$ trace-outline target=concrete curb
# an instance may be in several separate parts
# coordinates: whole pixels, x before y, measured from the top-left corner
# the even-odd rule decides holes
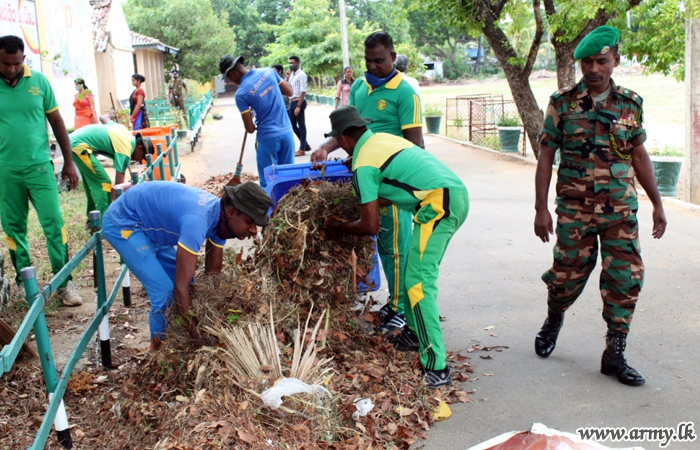
[[[537,165],[537,160],[532,158],[524,157],[518,154],[497,151],[492,149],[476,145],[467,141],[462,141],[436,134],[426,134],[426,136],[431,136],[436,137],[458,144],[474,148],[491,153],[510,157],[530,164]],[[679,199],[675,197],[670,197],[662,196],[662,201],[666,204],[672,205],[686,209],[695,212],[700,213],[700,205],[693,204]],[[641,186],[637,186],[638,195],[648,199],[648,196]]]
[[[537,160],[532,158],[524,157],[517,153],[503,152],[480,146],[472,143],[468,141],[462,141],[447,137],[442,135],[434,134],[425,134],[428,136],[437,137],[451,142],[485,151],[490,153],[505,156],[535,165],[537,165]]]

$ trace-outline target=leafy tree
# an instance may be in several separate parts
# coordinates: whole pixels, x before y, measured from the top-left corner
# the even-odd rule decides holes
[[[447,27],[439,16],[427,10],[418,0],[414,0],[407,15],[411,27],[411,31],[415,44],[420,48],[422,53],[434,59],[451,61],[448,67],[461,67],[466,69],[466,64],[459,56],[459,50],[464,48],[464,44],[473,40],[469,35],[455,27]]]
[[[328,0],[297,0],[284,23],[280,25],[271,25],[267,28],[277,36],[276,42],[268,46],[269,54],[260,60],[264,65],[269,66],[277,63],[286,64],[290,55],[300,56],[302,69],[313,78],[316,84],[321,86],[325,85],[329,77],[338,78],[342,71],[342,56],[340,30],[340,23],[330,6]],[[365,36],[370,33],[367,29],[359,30],[353,23],[349,23],[347,27],[350,62],[351,67],[358,68],[363,67],[363,41]]]
[[[448,27],[453,26],[465,32],[474,34],[483,33],[505,73],[511,91],[532,147],[536,153],[539,149],[536,138],[542,126],[543,117],[529,83],[529,79],[543,35],[543,22],[539,0],[526,1],[522,0],[513,1],[501,0],[495,2],[476,0],[425,0],[426,9],[438,13]],[[501,26],[501,22],[507,17],[523,16],[530,9],[534,16],[536,28],[532,41],[526,53],[520,54],[515,50]]]
[[[445,26],[456,26],[466,32],[483,33],[504,71],[532,147],[537,155],[539,147],[536,137],[542,126],[543,114],[536,102],[529,83],[529,78],[543,37],[546,19],[552,36],[552,44],[555,50],[558,80],[560,88],[575,81],[573,51],[584,36],[594,28],[638,5],[641,0],[585,0],[569,1],[541,0],[424,0],[427,10],[437,12],[445,22]],[[505,31],[507,21],[522,21],[529,17],[533,18],[535,26],[529,44],[516,41],[517,49]],[[542,14],[543,6],[546,17]]]
[[[226,12],[215,13],[209,0],[129,0],[124,9],[127,20],[132,31],[156,38],[169,45],[180,49],[180,53],[171,59],[179,64],[182,76],[202,82],[208,81],[218,73],[218,63],[221,56],[234,51],[235,36],[228,24],[228,16]]]
[[[677,80],[682,80],[684,76],[685,50],[685,19],[693,17],[693,10],[685,8],[685,2],[678,0],[646,0],[630,13],[631,28],[627,26],[626,18],[620,17],[611,24],[620,28],[622,45],[620,50],[623,55],[631,59],[636,57],[642,65],[651,71],[658,72],[668,75],[672,73]]]
[[[233,30],[237,38],[238,52],[245,56],[247,64],[259,66],[262,57],[268,54],[267,46],[275,41],[276,37],[272,31],[264,25],[281,25],[288,16],[290,8],[290,0],[211,0],[213,9],[218,13],[228,13],[228,24]]]
[[[404,12],[407,7],[408,2],[405,0],[346,0],[346,14],[350,22],[354,24],[356,28],[361,29],[365,28],[367,24],[371,24],[370,33],[374,31],[384,31],[390,34],[395,44],[409,43],[413,43],[412,32],[412,26]],[[337,10],[337,0],[333,0],[333,7]]]

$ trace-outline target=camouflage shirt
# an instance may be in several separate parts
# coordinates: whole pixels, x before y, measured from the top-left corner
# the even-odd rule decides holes
[[[611,78],[612,91],[605,101],[596,106],[582,78],[579,83],[560,90],[551,96],[539,142],[553,149],[560,149],[561,159],[556,187],[557,205],[571,209],[594,213],[611,213],[638,209],[638,205],[631,159],[633,148],[642,144],[647,139],[642,123],[642,98],[631,90],[617,86]]]

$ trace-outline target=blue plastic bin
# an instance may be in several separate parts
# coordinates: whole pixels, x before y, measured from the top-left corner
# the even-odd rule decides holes
[[[326,163],[325,175],[321,176],[321,171],[317,171],[311,170],[311,163],[305,163],[277,166],[270,166],[264,169],[264,175],[267,182],[266,191],[273,201],[273,208],[277,205],[278,201],[293,187],[308,179],[324,179],[331,182],[342,181],[347,181],[352,179],[353,175],[341,161],[332,161]],[[367,276],[368,280],[375,286],[370,291],[376,291],[381,287],[381,277],[379,261],[376,245],[375,243],[375,250],[372,256],[373,266]],[[358,285],[358,292],[370,292],[369,286],[361,281]],[[272,213],[272,207],[268,213]]]

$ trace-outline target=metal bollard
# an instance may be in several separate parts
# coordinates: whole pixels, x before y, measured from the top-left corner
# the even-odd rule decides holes
[[[57,387],[58,381],[58,376],[54,360],[44,313],[39,314],[33,328],[43,373],[46,384],[46,390],[50,400]],[[54,422],[54,426],[56,430],[58,442],[64,449],[72,449],[72,440],[63,399],[60,403]],[[28,267],[20,270],[20,276],[23,282],[25,293],[25,297],[30,308],[37,299],[37,295],[39,291],[38,284],[36,278],[36,269],[33,267]],[[45,304],[45,300],[42,295],[41,300]]]
[[[107,297],[103,254],[102,239],[98,239],[95,251],[93,255],[95,263],[95,269],[94,276],[96,297],[95,300],[96,310],[100,311],[106,303]],[[111,358],[111,353],[109,323],[109,315],[105,312],[98,329],[99,334],[101,361],[104,368],[109,370],[113,369]],[[102,231],[101,215],[99,211],[91,211],[89,214],[91,225],[95,233]]]

